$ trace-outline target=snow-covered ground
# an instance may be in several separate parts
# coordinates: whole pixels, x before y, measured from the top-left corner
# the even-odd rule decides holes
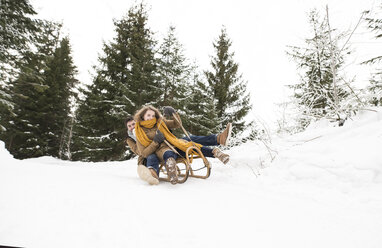
[[[157,186],[150,186],[138,178],[136,172],[136,160],[121,162],[95,163],[67,162],[48,157],[20,161],[12,158],[0,141],[0,245],[27,247],[117,247],[277,247],[320,247],[345,247],[382,248],[382,109],[375,109],[379,112],[365,111],[345,123],[344,127],[333,127],[331,123],[322,121],[310,126],[305,132],[291,136],[273,137],[267,148],[262,142],[248,143],[227,151],[231,156],[230,166],[224,165],[215,159],[210,159],[213,168],[211,176],[206,180],[190,178],[186,183],[174,186],[168,183],[162,183]]]

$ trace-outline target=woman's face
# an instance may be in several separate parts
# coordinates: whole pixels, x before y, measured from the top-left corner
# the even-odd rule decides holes
[[[155,113],[154,111],[149,109],[150,110],[147,110],[143,117],[144,122],[145,121],[150,120],[154,118],[155,118]]]

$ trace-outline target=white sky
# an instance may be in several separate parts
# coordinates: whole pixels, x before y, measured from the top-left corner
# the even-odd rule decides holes
[[[233,43],[232,49],[235,53],[235,61],[239,63],[239,69],[247,83],[252,96],[253,110],[249,117],[261,118],[271,125],[278,117],[276,103],[281,102],[287,95],[284,85],[294,82],[299,78],[294,63],[285,54],[287,45],[302,45],[305,38],[309,38],[309,27],[306,14],[314,7],[324,13],[325,5],[329,4],[331,27],[345,30],[352,29],[356,24],[363,10],[376,9],[380,2],[376,0],[287,0],[260,1],[230,0],[146,0],[145,3],[150,7],[149,14],[149,25],[159,41],[164,37],[170,24],[176,25],[178,38],[183,45],[188,59],[196,61],[202,70],[209,69],[210,56],[214,54],[212,43],[219,35],[222,25],[226,26],[227,32]],[[63,21],[65,30],[71,39],[74,60],[79,71],[78,80],[87,83],[91,82],[91,66],[97,64],[98,54],[102,52],[102,41],[110,42],[115,35],[114,31],[113,18],[120,19],[135,2],[131,0],[31,0],[32,4],[42,18],[59,21]],[[382,42],[378,42],[362,27],[356,31],[350,42],[356,51],[348,62],[348,79],[357,76],[357,82],[358,86],[364,86],[371,70],[366,67],[357,65],[362,61],[381,54],[382,48]]]

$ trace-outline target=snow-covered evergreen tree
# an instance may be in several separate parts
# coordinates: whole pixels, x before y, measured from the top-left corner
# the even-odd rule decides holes
[[[14,75],[18,60],[20,59],[20,53],[29,49],[30,41],[34,40],[34,33],[38,31],[38,20],[31,18],[37,14],[28,0],[12,1],[14,0],[2,0],[0,6],[0,78],[0,82],[6,82],[10,75]]]
[[[49,87],[44,92],[42,100],[45,103],[40,110],[45,114],[44,121],[40,127],[47,131],[44,134],[47,147],[44,155],[62,158],[67,158],[66,146],[64,146],[70,131],[71,126],[73,102],[76,94],[74,91],[79,82],[75,77],[77,71],[71,56],[71,50],[69,38],[65,38],[60,41],[59,45],[55,50],[52,57],[49,60],[47,64],[47,69],[44,74],[45,81]]]
[[[382,73],[375,73],[370,81],[370,85],[367,88],[368,93],[367,94],[369,103],[374,106],[382,106]]]
[[[12,113],[13,105],[14,105],[12,101],[8,86],[0,84],[0,139],[3,139],[4,132],[6,132],[7,128],[9,125],[10,117]]]
[[[188,132],[197,135],[205,135],[213,133],[217,130],[219,122],[216,114],[213,98],[207,93],[207,88],[198,75],[196,65],[191,65],[184,53],[184,48],[177,38],[175,33],[176,30],[174,26],[170,26],[168,32],[161,45],[159,51],[159,71],[161,86],[163,89],[163,100],[158,104],[161,106],[173,106],[181,115],[183,125]],[[179,135],[184,135],[181,130],[173,130]]]
[[[370,80],[370,84],[367,88],[368,92],[368,100],[372,105],[377,106],[382,106],[382,68],[379,66],[382,60],[382,54],[376,54],[377,56],[370,59],[364,62],[364,64],[374,64],[378,65],[377,71],[372,75],[372,79]],[[373,12],[367,10],[365,19],[368,25],[369,30],[371,30],[375,35],[375,39],[382,39],[382,20],[381,16],[382,12],[382,2],[377,11]]]
[[[173,107],[182,113],[185,113],[185,106],[188,101],[188,96],[191,68],[184,54],[183,47],[178,40],[175,33],[175,26],[170,26],[167,34],[159,48],[159,66],[158,68],[161,86],[163,93],[161,101],[158,103],[162,106],[171,106]]]
[[[312,29],[312,37],[305,39],[305,47],[289,46],[289,51],[286,53],[297,63],[297,68],[301,70],[301,78],[299,82],[290,87],[295,91],[293,96],[300,111],[299,120],[301,128],[305,128],[311,121],[319,118],[326,117],[337,119],[343,118],[340,114],[340,102],[346,98],[350,94],[344,80],[341,80],[339,73],[340,69],[344,62],[344,56],[350,52],[346,49],[340,50],[337,45],[339,41],[344,35],[343,33],[331,38],[331,31],[329,27],[327,18],[321,18],[317,10],[312,10],[309,14],[309,23]],[[335,80],[332,79],[335,75]]]
[[[234,53],[230,51],[231,46],[231,42],[228,36],[225,28],[222,28],[219,36],[216,42],[212,43],[215,49],[215,54],[211,60],[211,64],[212,68],[211,71],[205,71],[205,75],[207,79],[209,90],[213,95],[216,106],[217,116],[222,120],[220,128],[221,129],[229,122],[233,122],[233,129],[236,133],[245,129],[246,123],[245,117],[252,107],[250,103],[250,96],[247,90],[247,82],[242,80],[242,75],[238,73],[238,63],[234,62]]]
[[[162,90],[159,86],[157,67],[157,60],[154,55],[156,42],[153,38],[153,34],[147,26],[148,16],[143,3],[132,7],[123,19],[114,21],[116,36],[109,44],[104,44],[103,55],[99,57],[100,65],[96,67],[96,74],[91,87],[83,92],[85,98],[79,103],[79,107],[76,113],[76,120],[73,131],[72,159],[77,160],[96,161],[119,160],[126,159],[130,155],[125,153],[125,146],[126,128],[123,121],[128,115],[132,115],[144,104],[155,104],[160,101]]]
[[[202,78],[199,74],[196,66],[192,66],[192,80],[189,85],[190,89],[190,96],[189,100],[186,105],[187,111],[187,117],[184,121],[184,125],[189,132],[195,135],[208,135],[218,133],[221,129],[221,120],[217,114],[215,102],[212,93],[205,82],[203,82]]]
[[[69,99],[71,94],[71,89],[76,81],[74,78],[75,70],[70,53],[70,48],[68,39],[59,40],[60,26],[62,25],[50,22],[41,22],[41,31],[37,36],[37,42],[34,43],[35,49],[24,53],[24,62],[21,67],[17,79],[12,82],[11,92],[14,103],[14,114],[11,119],[12,124],[5,134],[7,147],[16,158],[25,158],[42,156],[47,155],[59,157],[59,144],[62,133],[62,129],[70,111],[70,106]]]
[[[9,90],[9,81],[15,78],[21,57],[22,58],[21,54],[29,49],[29,45],[35,38],[34,34],[38,31],[38,20],[32,18],[36,13],[33,7],[28,0],[22,0],[18,1],[10,0],[1,0],[0,5],[0,137],[5,132],[9,123],[9,119],[12,114],[13,104]]]

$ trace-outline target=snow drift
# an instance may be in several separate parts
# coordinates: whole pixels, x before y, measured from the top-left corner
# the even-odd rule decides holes
[[[13,157],[5,148],[5,145],[3,141],[0,141],[0,153],[1,163],[6,163],[4,162],[9,161],[14,158]]]
[[[0,245],[27,247],[228,247],[365,247],[382,247],[382,156],[380,152],[382,145],[382,108],[372,111],[365,111],[346,121],[344,127],[335,127],[332,123],[323,121],[312,124],[305,132],[290,136],[274,136],[269,143],[252,142],[230,149],[231,161],[227,167],[215,159],[210,159],[212,166],[212,175],[206,180],[190,178],[185,184],[174,186],[163,182],[158,186],[149,186],[136,176],[136,160],[121,162],[89,163],[61,161],[50,157],[22,160],[16,160],[5,150],[4,143],[0,142]]]
[[[277,169],[284,170],[284,175],[293,179],[304,180],[302,179],[325,181],[330,184],[337,182],[358,184],[371,183],[382,183],[382,112],[380,108],[379,111],[362,111],[355,117],[346,121],[343,127],[333,127],[332,123],[326,121],[322,121],[312,124],[306,131],[290,137],[287,137],[279,142],[277,148],[280,153],[274,164]]]

